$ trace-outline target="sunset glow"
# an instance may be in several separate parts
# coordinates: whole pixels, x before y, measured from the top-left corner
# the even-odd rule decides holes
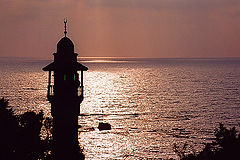
[[[0,56],[21,57],[35,57],[43,59],[48,59],[52,56],[48,53],[54,53],[56,50],[55,46],[57,42],[63,35],[63,19],[68,17],[68,35],[76,45],[75,51],[82,57],[103,57],[153,57],[158,58],[187,57],[239,57],[240,27],[239,17],[240,9],[240,2],[236,0],[174,0],[170,1],[142,0],[61,0],[32,1],[22,0],[1,0],[0,3],[1,8],[0,12],[1,28],[0,32],[1,36],[0,41]]]
[[[123,159],[130,160],[146,159],[177,160],[195,159],[200,160],[212,159],[221,160],[235,159],[240,156],[240,39],[240,0],[0,0],[0,125],[2,129],[0,133],[0,159],[14,160],[31,159],[46,160],[50,159],[89,160]]]

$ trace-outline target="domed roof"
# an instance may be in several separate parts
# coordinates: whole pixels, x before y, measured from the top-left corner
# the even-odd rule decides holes
[[[58,42],[57,47],[57,53],[74,53],[74,45],[72,41],[67,37],[64,37]]]

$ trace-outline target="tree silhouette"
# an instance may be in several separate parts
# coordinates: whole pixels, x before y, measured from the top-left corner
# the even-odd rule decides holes
[[[48,160],[53,159],[51,154],[52,148],[52,128],[53,124],[51,118],[44,118],[44,115],[42,111],[38,113],[31,112],[27,112],[21,115],[14,115],[12,108],[3,97],[0,101],[0,159],[3,160]],[[84,155],[82,154],[82,150],[79,149],[79,159],[84,159]],[[42,130],[44,130],[44,137],[41,133]]]
[[[179,146],[174,145],[174,151],[177,153],[181,160],[228,160],[226,159],[236,160],[240,159],[240,134],[237,134],[235,127],[228,129],[222,124],[219,124],[219,128],[215,130],[215,139],[213,142],[209,143],[206,144],[204,149],[198,154],[193,153],[189,154],[186,154],[186,144],[184,144],[184,148]]]

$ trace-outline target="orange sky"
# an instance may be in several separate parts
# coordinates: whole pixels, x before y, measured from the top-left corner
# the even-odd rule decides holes
[[[189,57],[240,57],[240,0],[0,0],[0,56],[21,57],[52,58],[52,53],[56,52],[56,43],[62,38],[64,29],[63,18],[68,17],[68,35],[73,41],[75,45],[75,50],[80,56],[127,57],[146,57],[167,58],[178,57],[182,58]]]

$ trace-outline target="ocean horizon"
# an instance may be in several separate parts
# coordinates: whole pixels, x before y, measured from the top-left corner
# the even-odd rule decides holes
[[[90,57],[83,57],[78,60],[90,69],[84,73],[84,99],[80,107],[79,125],[83,126],[79,130],[79,139],[80,145],[84,147],[84,152],[86,155],[86,159],[121,159],[125,158],[130,159],[158,159],[177,158],[177,156],[173,151],[174,144],[181,144],[187,142],[191,147],[197,151],[201,150],[207,142],[211,142],[214,137],[214,130],[221,123],[228,127],[236,127],[239,131],[240,127],[240,58],[154,58]],[[47,100],[47,88],[48,74],[41,69],[52,60],[40,60],[33,58],[20,58],[0,57],[0,96],[9,100],[9,104],[14,106],[14,111],[17,115],[27,111],[33,111],[38,112],[43,109],[45,116],[51,116],[50,104]],[[106,131],[99,131],[97,127],[100,122],[110,123],[113,129]]]

